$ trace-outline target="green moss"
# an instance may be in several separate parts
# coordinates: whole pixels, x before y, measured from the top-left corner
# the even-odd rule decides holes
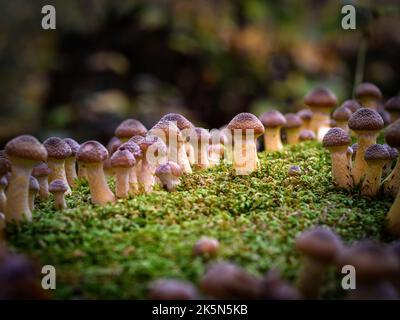
[[[320,224],[330,226],[348,242],[368,237],[383,241],[389,240],[384,233],[384,217],[391,204],[391,200],[383,197],[374,200],[334,189],[331,181],[329,154],[316,142],[286,148],[282,152],[260,153],[261,170],[249,176],[243,177],[234,176],[229,166],[221,166],[184,177],[178,192],[168,193],[159,189],[152,193],[102,207],[90,205],[88,186],[83,183],[67,201],[70,208],[63,212],[54,211],[51,201],[38,204],[33,223],[20,226],[11,226],[8,232],[8,239],[16,251],[28,254],[42,263],[56,265],[58,280],[55,296],[59,298],[83,297],[88,298],[146,298],[146,287],[149,281],[163,276],[187,279],[196,283],[203,272],[208,261],[192,257],[192,246],[199,237],[205,235],[218,238],[222,247],[216,259],[223,259],[236,262],[251,272],[262,274],[272,267],[277,266],[288,280],[294,281],[301,265],[300,255],[292,248],[295,237],[305,229]],[[340,297],[338,274],[332,270],[325,288],[325,297]],[[287,172],[291,165],[299,165],[304,173],[299,177],[288,177]]]

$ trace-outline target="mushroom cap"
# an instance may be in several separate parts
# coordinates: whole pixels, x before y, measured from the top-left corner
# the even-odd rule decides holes
[[[310,91],[304,98],[304,103],[311,108],[315,107],[316,108],[320,108],[331,109],[335,107],[338,103],[337,98],[333,92],[326,88],[321,87],[317,87]]]
[[[396,148],[400,148],[400,120],[397,120],[388,126],[385,130],[385,139],[386,143],[392,147]]]
[[[370,98],[377,99],[377,100],[382,98],[382,94],[380,90],[375,84],[369,82],[365,82],[358,85],[355,90],[355,96],[357,99],[364,98]]]
[[[211,136],[208,130],[207,130],[203,128],[197,127],[190,131],[190,137],[198,141],[207,142],[207,143],[210,142],[211,138]]]
[[[32,171],[32,175],[37,178],[38,177],[44,177],[50,175],[51,171],[51,170],[46,163],[40,163],[34,167]]]
[[[349,128],[355,131],[377,131],[381,130],[384,126],[384,122],[382,118],[377,111],[367,108],[359,108],[356,112],[352,114],[348,122]]]
[[[71,138],[67,138],[63,139],[63,141],[68,144],[71,150],[71,156],[76,156],[76,154],[78,151],[80,146],[78,142]]]
[[[348,99],[350,100],[346,100],[342,103],[341,107],[345,107],[349,109],[352,113],[356,112],[357,110],[361,108],[361,105],[359,104],[357,100],[353,99]]]
[[[139,143],[145,138],[142,136],[137,136],[139,135],[135,136],[134,136],[129,139],[128,142],[132,142],[138,144],[139,146]]]
[[[384,122],[385,127],[386,126],[388,125],[392,122],[391,119],[391,114],[389,112],[382,108],[378,108],[377,110],[378,112],[382,118]]]
[[[260,119],[261,123],[263,124],[265,128],[274,128],[283,126],[286,124],[286,120],[282,113],[276,110],[270,110],[272,111],[268,111],[261,114]]]
[[[399,152],[396,148],[393,148],[386,144],[383,145],[387,148],[387,149],[389,153],[390,157],[390,160],[394,160],[398,158]]]
[[[312,257],[314,259],[322,262],[329,263],[333,261],[341,249],[342,247],[342,243],[339,237],[330,229],[323,227],[316,227],[302,233],[296,240],[295,245],[297,250],[308,256]]]
[[[10,157],[16,157],[29,160],[37,161],[39,162],[47,160],[47,153],[46,149],[35,137],[28,135],[22,135],[13,139],[7,143],[5,147],[6,155]]]
[[[285,128],[289,129],[294,128],[298,128],[302,126],[303,122],[300,117],[296,114],[292,113],[289,113],[285,115],[285,116],[286,121]]]
[[[35,192],[35,193],[39,192],[40,188],[39,182],[38,181],[35,177],[31,176],[30,175],[29,186],[29,191],[31,192]]]
[[[147,150],[151,147],[152,150],[158,153],[158,155],[162,154],[166,155],[168,153],[168,149],[165,143],[159,137],[155,136],[147,136],[138,144],[141,149],[143,157],[147,156],[146,155]]]
[[[242,134],[246,134],[246,130],[254,130],[254,135],[256,136],[260,135],[264,133],[264,127],[260,120],[254,115],[250,113],[241,113],[237,115],[228,123],[227,127],[233,134],[235,129],[236,130],[242,130]]]
[[[140,146],[136,143],[135,143],[130,140],[129,141],[120,145],[117,150],[128,150],[135,158],[140,159],[141,159],[143,155]],[[144,140],[143,136],[142,139],[139,141],[143,141]]]
[[[168,121],[159,121],[158,123],[154,125],[152,129],[149,131],[149,135],[151,135],[165,138],[167,142],[170,139],[177,139],[178,142],[183,142],[184,140],[180,130],[179,129],[174,122]]]
[[[309,141],[317,139],[315,133],[311,130],[303,129],[305,130],[302,130],[299,136],[300,141]]]
[[[106,146],[106,148],[108,151],[110,156],[119,148],[122,143],[120,139],[114,136],[109,141]]]
[[[8,178],[7,180],[6,176],[2,176],[0,179],[0,186],[3,187],[3,188],[8,186]]]
[[[180,130],[190,129],[194,128],[194,126],[188,119],[181,115],[176,113],[168,113],[161,118],[160,121],[170,121],[175,123],[175,124],[179,129]]]
[[[146,127],[139,121],[135,119],[128,119],[124,121],[116,128],[115,132],[115,136],[121,139],[126,138],[130,138],[136,135],[140,135],[142,136],[146,135],[147,131]]]
[[[123,150],[119,149],[112,155],[110,161],[111,167],[119,167],[126,168],[134,166],[136,163],[135,157],[133,155],[129,150],[125,149]]]
[[[48,155],[49,158],[59,159],[60,160],[65,159],[71,156],[72,152],[70,147],[69,144],[62,139],[57,137],[52,137],[47,139],[43,142],[43,146],[46,148]]]
[[[347,121],[350,117],[352,115],[352,111],[346,107],[342,106],[340,106],[333,112],[332,117],[335,121]]]
[[[158,279],[150,284],[149,293],[149,298],[153,300],[192,300],[197,298],[198,296],[196,288],[189,282],[179,280],[171,279]]]
[[[64,193],[68,190],[68,186],[67,185],[63,180],[59,179],[56,179],[52,181],[51,182],[49,185],[49,191],[52,193],[56,193],[60,192]]]
[[[400,112],[400,96],[395,96],[386,101],[386,102],[384,105],[384,107],[387,111],[392,112]]]
[[[367,161],[380,160],[385,161],[390,159],[390,154],[388,150],[384,145],[378,144],[373,144],[366,149],[364,155],[364,159]]]
[[[351,145],[351,147],[353,151],[353,155],[355,155],[358,149],[358,143],[353,143],[355,144]]]
[[[328,131],[323,138],[323,139],[322,143],[325,148],[333,147],[344,146],[350,145],[351,141],[351,138],[349,133],[342,129],[335,127],[337,128],[332,128],[328,130]]]
[[[87,141],[81,145],[78,151],[76,156],[78,161],[80,162],[87,163],[101,163],[108,158],[108,152],[106,148],[100,143],[96,141]]]
[[[313,116],[313,112],[311,110],[307,109],[303,109],[299,111],[298,110],[297,114],[304,122],[304,120],[308,121],[306,120],[311,120],[312,116]]]
[[[302,172],[300,167],[296,165],[292,165],[288,170],[288,175],[291,176],[297,176],[301,175]]]
[[[338,266],[347,265],[352,265],[356,270],[358,279],[372,279],[378,281],[384,278],[388,278],[394,275],[398,269],[398,262],[395,256],[386,248],[374,242],[366,240],[368,241],[362,241],[348,248],[344,249],[338,257]]]
[[[155,175],[159,177],[163,175],[168,175],[170,174],[176,177],[180,177],[182,173],[182,170],[180,166],[176,163],[172,161],[168,161],[167,163],[161,165],[156,169],[155,174]]]

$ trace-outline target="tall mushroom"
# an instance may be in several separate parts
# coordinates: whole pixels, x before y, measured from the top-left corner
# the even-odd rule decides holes
[[[351,177],[347,152],[349,146],[351,142],[350,136],[347,132],[340,128],[331,128],[323,138],[323,146],[329,150],[331,154],[332,164],[332,177],[333,181],[338,187],[343,188],[348,190],[352,188],[353,185]]]
[[[268,111],[261,114],[260,119],[261,123],[263,124],[265,129],[264,134],[264,146],[265,150],[270,151],[278,151],[283,149],[281,138],[281,128],[286,125],[287,122],[284,116],[280,112],[276,110],[271,110],[273,111]]]
[[[77,153],[77,160],[83,163],[86,169],[87,175],[91,196],[92,201],[94,204],[98,204],[102,205],[111,202],[115,202],[115,197],[109,188],[106,181],[103,169],[103,162],[108,156],[108,152],[106,148],[97,141],[87,141],[81,145]]]
[[[74,139],[70,138],[65,138],[63,141],[68,144],[71,150],[71,152],[70,156],[65,159],[65,168],[67,181],[70,187],[72,188],[76,188],[77,171],[76,168],[76,154],[79,149],[80,145]]]
[[[391,121],[393,122],[399,119],[400,119],[400,96],[397,96],[390,98],[384,105],[385,110],[390,113]]]
[[[395,166],[389,175],[385,179],[383,183],[384,191],[385,193],[396,197],[400,186],[400,162],[398,158]],[[386,128],[385,133],[385,139],[388,145],[400,151],[400,120],[397,120]]]
[[[121,140],[121,142],[126,142],[132,137],[137,135],[141,136],[145,136],[147,132],[147,130],[145,126],[139,121],[135,119],[126,119],[128,120],[124,120],[116,129],[115,132],[115,136]]]
[[[312,120],[313,113],[311,110],[307,109],[303,109],[299,111],[298,110],[297,115],[302,119],[303,123],[301,130],[310,130],[311,118]]]
[[[358,148],[356,153],[355,160],[352,170],[352,174],[355,185],[358,185],[364,176],[366,172],[367,165],[364,156],[365,150],[371,145],[376,143],[377,136],[384,125],[384,123],[380,115],[374,110],[366,108],[361,108],[352,114],[349,120],[348,124],[350,129],[354,132],[357,137]]]
[[[56,210],[64,210],[68,207],[67,206],[65,199],[65,192],[69,189],[66,187],[68,187],[63,180],[57,179],[51,182],[49,186],[49,190],[54,196],[55,202],[55,206]]]
[[[29,181],[32,169],[37,163],[47,160],[47,151],[39,141],[32,136],[27,135],[23,135],[15,138],[8,142],[5,148],[6,154],[11,162],[12,172],[6,194],[7,198],[7,204],[5,213],[7,221],[15,220],[17,223],[26,219],[29,221],[31,220],[31,211],[29,208],[29,199],[28,195],[29,191]]]
[[[32,171],[32,176],[34,176],[38,181],[40,187],[39,194],[41,199],[43,200],[47,200],[49,196],[48,183],[48,178],[51,172],[51,170],[46,163],[42,163],[35,166]]]
[[[47,163],[51,171],[49,178],[49,182],[50,182],[56,179],[60,179],[64,181],[68,185],[68,183],[66,176],[65,165],[65,160],[71,156],[72,152],[70,146],[63,140],[57,137],[51,137],[44,141],[43,145],[46,149],[48,154],[48,158]],[[67,193],[71,192],[69,185]]]
[[[348,121],[350,117],[352,114],[351,110],[346,107],[342,105],[336,109],[335,110],[332,115],[332,119],[335,120],[336,127],[338,127],[342,129],[347,132],[349,131],[348,125]]]
[[[29,207],[31,211],[31,213],[34,209],[35,198],[38,193],[40,189],[39,183],[35,177],[31,176],[30,178],[29,189]]]
[[[0,212],[5,212],[7,200],[5,193],[5,189],[7,186],[8,185],[8,181],[6,177],[4,176],[3,175],[0,179]]]
[[[132,171],[132,167],[136,164],[135,158],[131,152],[125,149],[126,150],[118,150],[112,155],[111,160],[111,167],[115,170],[116,180],[116,196],[119,198],[127,198],[129,194],[130,186],[130,174]]]
[[[195,157],[195,161],[193,167],[197,170],[201,169],[205,169],[209,167],[208,151],[209,143],[211,139],[211,136],[207,130],[203,128],[194,128],[189,135],[190,137],[190,142],[193,147]]]
[[[256,142],[258,137],[264,133],[264,127],[257,117],[250,113],[240,113],[231,120],[227,127],[231,132],[233,139],[233,167],[237,175],[247,175],[258,169],[258,165],[257,146]]]
[[[302,123],[302,121],[300,117],[296,114],[292,113],[289,113],[285,115],[285,116],[286,121],[285,128],[287,139],[287,143],[290,145],[295,145],[299,143],[299,139]]]
[[[380,90],[377,86],[372,83],[369,82],[365,82],[360,84],[355,88],[355,96],[359,103],[364,107],[374,109],[376,110],[378,106],[379,100],[382,98],[382,94]]]
[[[171,192],[175,191],[179,183],[179,179],[182,173],[182,171],[179,165],[178,166],[175,162],[169,161],[166,163],[161,165],[156,169],[155,174],[160,180],[162,184],[163,188],[169,192]]]

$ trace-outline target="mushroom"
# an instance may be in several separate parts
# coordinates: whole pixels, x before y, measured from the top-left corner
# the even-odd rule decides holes
[[[317,135],[318,141],[322,141],[324,135],[329,129],[329,123],[330,113],[337,105],[337,99],[333,92],[326,88],[318,87],[309,92],[304,98],[304,102],[311,110],[313,114],[310,125],[310,129]]]
[[[310,130],[311,118],[312,120],[313,113],[311,110],[307,109],[303,109],[299,111],[298,110],[297,115],[302,119],[303,123],[301,130]]]
[[[7,200],[5,193],[5,190],[8,184],[8,181],[6,177],[4,176],[3,175],[0,179],[0,212],[5,212]]]
[[[277,269],[272,269],[263,277],[262,284],[264,291],[261,298],[268,300],[297,300],[301,299],[301,296],[297,289],[293,287],[290,283],[283,279]]]
[[[346,152],[348,164],[349,169],[349,173],[351,173],[352,165],[353,154],[353,150],[352,147],[348,147]]]
[[[355,96],[359,103],[364,107],[373,109],[377,109],[379,100],[382,98],[382,94],[380,90],[377,86],[373,84],[368,82],[366,82],[359,84],[355,89]]]
[[[391,172],[385,179],[383,183],[384,193],[393,196],[391,197],[396,197],[400,186],[400,161],[397,160],[396,164]],[[385,133],[385,140],[387,144],[393,148],[400,149],[400,120],[397,120],[386,128]]]
[[[287,139],[287,143],[290,145],[295,145],[299,143],[299,139],[302,123],[302,122],[301,118],[297,115],[293,113],[289,113],[285,115],[286,122],[285,127]]]
[[[56,179],[51,182],[49,186],[49,190],[54,196],[55,202],[55,206],[56,210],[64,210],[68,207],[65,200],[65,196],[64,196],[68,189],[68,187],[63,180],[59,179]]]
[[[387,249],[376,243],[369,241],[362,241],[348,248],[345,248],[337,258],[337,264],[340,269],[345,265],[350,265],[354,267],[356,271],[356,289],[348,291],[347,299],[366,300],[385,299],[399,299],[396,291],[390,282],[389,282],[398,271],[398,263],[395,256]]]
[[[379,107],[377,110],[377,111],[381,116],[384,122],[384,125],[385,127],[392,123],[392,121],[390,113],[386,111],[383,107]]]
[[[108,151],[110,157],[112,156],[117,149],[121,146],[122,142],[120,139],[114,136],[114,137],[111,138],[106,146],[106,148]]]
[[[292,165],[288,170],[288,175],[291,177],[295,177],[300,176],[302,172],[300,167],[296,165]]]
[[[343,188],[348,190],[352,188],[353,184],[351,177],[349,164],[347,152],[351,141],[350,135],[341,128],[331,128],[323,138],[323,146],[328,149],[331,154],[332,168],[332,180],[338,187]]]
[[[354,143],[351,147],[353,153],[352,154],[352,159],[354,162],[358,148],[358,143]]]
[[[383,167],[387,161],[391,157],[387,149],[384,145],[375,144],[368,147],[365,152],[364,158],[367,163],[367,169],[365,178],[362,185],[361,192],[362,195],[370,196],[374,196],[378,193],[381,183]]]
[[[306,129],[303,129],[300,133],[299,137],[299,141],[303,142],[308,141],[312,141],[316,140],[316,136],[314,132],[310,130]]]
[[[108,152],[106,148],[97,141],[87,141],[81,145],[77,153],[77,160],[83,163],[86,169],[90,192],[93,203],[102,205],[111,202],[115,201],[114,195],[109,188],[106,181],[103,169],[103,162],[108,156]]]
[[[208,147],[208,157],[209,167],[212,167],[220,164],[221,160],[222,157],[223,159],[224,153],[224,145],[222,144],[210,144]]]
[[[264,146],[265,150],[270,151],[277,151],[283,149],[281,138],[281,128],[286,125],[286,119],[279,111],[273,110],[265,112],[260,116],[260,120],[263,125],[265,129],[264,134]]]
[[[75,188],[77,187],[76,180],[78,178],[77,174],[76,165],[76,154],[79,149],[80,146],[74,139],[70,138],[65,138],[63,141],[68,144],[71,150],[71,152],[70,156],[65,159],[65,168],[67,181],[68,183],[71,188]]]
[[[72,152],[70,146],[63,140],[57,137],[52,137],[44,141],[43,145],[46,149],[48,154],[48,158],[47,163],[51,171],[49,178],[49,182],[50,182],[56,179],[62,179],[68,187],[67,194],[71,193],[66,176],[65,165],[65,160],[71,156]]]
[[[29,207],[31,211],[31,213],[34,209],[35,198],[38,193],[40,189],[40,187],[38,181],[35,177],[31,176],[30,178],[29,189]]]
[[[399,151],[395,148],[393,148],[386,144],[384,144],[388,151],[390,156],[388,160],[386,162],[384,166],[382,175],[385,177],[385,176],[389,175],[392,169],[392,166],[393,162],[397,160],[399,153]]]
[[[332,119],[335,120],[335,126],[340,128],[347,132],[349,131],[348,125],[348,121],[351,115],[352,115],[352,111],[346,107],[342,105],[336,109],[335,110],[332,115]]]
[[[217,239],[208,237],[201,237],[195,244],[193,247],[193,254],[196,256],[202,256],[209,257],[214,256],[217,252],[219,248],[219,243]]]
[[[207,169],[209,166],[208,153],[209,141],[211,140],[211,136],[207,130],[203,128],[194,128],[189,135],[190,137],[190,142],[193,148],[195,157],[195,161],[193,166],[195,170]]]
[[[348,109],[353,113],[357,111],[357,110],[361,108],[361,105],[357,102],[359,101],[352,99],[348,99],[350,100],[346,100],[342,103],[341,107],[344,107]]]
[[[15,138],[8,142],[5,148],[6,154],[11,162],[12,172],[7,190],[6,192],[7,202],[5,213],[7,221],[15,220],[17,222],[27,219],[29,222],[31,219],[31,212],[29,208],[29,199],[28,195],[29,191],[29,181],[32,170],[36,164],[47,160],[47,151],[39,141],[32,136],[27,135],[23,135]]]
[[[135,160],[135,164],[131,167],[129,177],[130,193],[135,194],[139,192],[139,188],[138,175],[140,173],[141,167],[142,152],[140,147],[137,143],[133,142],[132,137],[129,141],[119,146],[118,150],[127,150],[134,156]],[[140,139],[134,139],[135,141],[139,141],[143,140],[144,138],[140,136],[136,136],[141,138]]]
[[[233,137],[231,131],[226,127],[228,126],[224,126],[220,128],[220,132],[224,137],[224,159],[227,164],[232,164],[233,162]]]
[[[35,166],[32,171],[32,176],[34,176],[38,181],[40,187],[39,194],[40,198],[43,200],[47,200],[49,196],[48,183],[48,176],[50,175],[51,171],[51,170],[46,163],[42,163]]]
[[[155,174],[160,180],[164,189],[170,192],[172,192],[176,190],[176,188],[179,183],[179,179],[182,173],[182,171],[179,165],[178,166],[175,162],[169,161],[166,163],[161,165],[156,169]]]
[[[366,108],[361,108],[351,115],[348,124],[350,129],[354,132],[357,137],[358,148],[356,153],[355,160],[352,170],[352,174],[355,186],[360,183],[366,172],[367,165],[364,159],[364,154],[366,149],[371,145],[376,143],[377,136],[384,125],[383,121],[380,115],[374,110]]]
[[[123,150],[118,150],[112,155],[111,160],[111,167],[115,170],[116,178],[116,193],[115,193],[118,198],[127,198],[129,193],[130,187],[130,174],[134,165],[136,164],[135,158],[131,152],[126,149],[121,149]]]
[[[230,131],[233,138],[233,167],[237,175],[247,175],[258,169],[258,165],[257,146],[256,141],[258,137],[264,133],[264,127],[257,117],[250,113],[240,113],[231,120],[227,127]]]
[[[393,122],[399,119],[400,119],[400,96],[396,96],[391,98],[384,104],[384,109],[390,113],[391,121]]]
[[[131,137],[139,135],[140,136],[145,136],[147,132],[147,130],[145,126],[139,121],[135,119],[126,119],[128,120],[124,120],[116,129],[115,132],[115,136],[121,140],[123,142],[127,142]]]
[[[151,283],[150,286],[149,299],[154,300],[191,300],[198,299],[198,294],[196,288],[189,282],[179,280],[171,279],[160,279]]]

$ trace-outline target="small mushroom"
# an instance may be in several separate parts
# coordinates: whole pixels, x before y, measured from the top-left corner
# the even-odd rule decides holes
[[[39,193],[40,187],[38,181],[35,177],[31,176],[30,178],[29,189],[29,207],[31,211],[31,213],[34,209],[35,198],[38,193]]]
[[[79,149],[80,146],[74,139],[70,138],[65,138],[63,141],[68,144],[71,150],[71,152],[70,156],[65,159],[65,168],[67,181],[70,187],[74,189],[77,185],[76,183],[76,179],[78,178],[77,174],[76,165],[76,154]]]
[[[336,109],[335,110],[332,115],[332,118],[335,122],[335,126],[340,128],[347,132],[349,132],[348,123],[348,121],[351,115],[352,115],[352,111],[346,107],[342,105]]]
[[[129,142],[124,143],[119,146],[118,150],[127,150],[133,155],[135,159],[135,163],[130,170],[129,178],[130,192],[131,194],[135,194],[139,192],[139,189],[138,174],[140,174],[141,168],[142,151],[139,145],[132,141],[136,141],[138,142],[143,140],[144,138],[140,136],[136,136],[132,138],[128,141]],[[134,138],[136,137],[140,137],[140,139]]]
[[[396,148],[392,148],[392,147],[386,144],[384,144],[388,151],[390,156],[388,160],[386,162],[383,169],[383,176],[385,177],[389,175],[392,169],[392,167],[393,163],[397,160],[399,153],[399,152]]]
[[[209,167],[213,167],[220,164],[221,160],[222,157],[223,159],[225,149],[223,144],[210,144],[208,147],[208,157]]]
[[[371,145],[375,144],[377,136],[384,125],[383,121],[380,115],[374,110],[365,108],[361,108],[351,115],[348,124],[350,129],[354,132],[357,137],[358,148],[356,153],[355,160],[352,170],[352,174],[355,186],[359,184],[365,175],[367,166],[367,164],[364,158],[365,150]]]
[[[160,279],[151,283],[149,293],[149,299],[154,300],[191,300],[198,299],[199,295],[195,287],[189,282],[184,281],[180,280],[170,279]]]
[[[391,172],[385,179],[383,183],[384,193],[393,196],[391,197],[396,197],[400,186],[400,161],[397,160],[396,164]],[[398,150],[400,149],[400,120],[397,120],[386,128],[385,133],[385,140],[388,145]]]
[[[134,165],[136,164],[135,158],[131,152],[125,149],[123,150],[118,150],[112,155],[111,160],[111,167],[115,170],[116,180],[116,193],[115,193],[118,198],[127,198],[129,194],[130,186],[130,174]]]
[[[379,100],[382,98],[382,94],[379,88],[375,85],[369,82],[365,82],[360,84],[355,88],[355,96],[359,103],[364,107],[373,109],[377,110]]]
[[[352,161],[356,160],[355,159],[358,148],[358,143],[354,143],[351,147],[353,153],[352,154]]]
[[[180,166],[178,166],[175,162],[169,161],[167,163],[163,164],[156,169],[155,174],[160,180],[164,189],[170,192],[172,192],[176,190],[176,188],[180,181],[179,180],[182,173]]]
[[[29,208],[29,181],[32,170],[36,164],[47,160],[47,151],[39,141],[32,136],[27,135],[23,135],[15,138],[8,142],[5,148],[7,156],[11,162],[12,172],[6,192],[7,202],[5,213],[7,221],[14,221],[19,222],[27,219],[29,222],[31,219],[31,211]]]
[[[287,143],[290,145],[295,145],[299,143],[299,138],[301,130],[302,122],[301,118],[297,115],[293,113],[289,113],[285,115],[286,122],[285,127],[287,139]]]
[[[197,241],[193,247],[193,254],[196,256],[201,256],[210,257],[216,255],[217,252],[219,248],[219,243],[217,239],[208,237],[202,237]]]
[[[288,175],[291,177],[296,177],[300,176],[302,172],[300,167],[296,165],[292,165],[288,170]]]
[[[352,167],[353,151],[352,147],[348,147],[346,152],[348,164],[349,172],[351,172]]]
[[[353,185],[351,177],[347,151],[351,141],[350,135],[341,128],[331,128],[324,137],[323,142],[323,146],[329,150],[331,154],[332,164],[332,180],[339,188],[343,188],[348,190],[352,188]]]
[[[115,197],[107,184],[104,173],[103,168],[103,162],[108,156],[108,152],[106,148],[97,141],[87,141],[81,145],[77,153],[77,161],[84,163],[86,169],[92,201],[94,204],[98,204],[102,205],[111,202],[115,202]]]
[[[209,158],[208,152],[209,142],[212,139],[209,133],[206,129],[200,128],[193,128],[190,134],[190,142],[193,148],[195,157],[195,161],[193,167],[193,168],[197,170],[206,169],[209,167],[209,162],[208,158]]]
[[[387,161],[391,157],[387,149],[384,145],[375,144],[368,147],[365,152],[364,158],[367,163],[367,169],[365,178],[362,185],[361,192],[362,195],[371,196],[371,197],[376,196],[379,190],[381,183],[383,167]]]
[[[357,111],[357,110],[361,108],[361,105],[357,102],[359,101],[352,99],[348,99],[350,100],[346,100],[342,103],[341,107],[344,107],[348,109],[353,113]]]
[[[314,132],[310,130],[307,129],[303,129],[300,133],[299,137],[299,141],[302,142],[308,141],[312,141],[316,140],[316,136]]]
[[[7,201],[5,190],[8,185],[8,181],[6,177],[4,176],[3,175],[0,179],[0,212],[5,212]]]
[[[226,127],[228,126],[224,126],[219,129],[222,136],[223,134],[224,138],[224,161],[228,164],[232,164],[233,162],[233,137],[231,131]]]
[[[106,146],[106,150],[107,148],[110,157],[112,156],[117,149],[121,146],[122,142],[119,138],[115,137],[112,137],[109,141],[107,145]]]
[[[384,105],[385,110],[390,113],[391,121],[393,122],[399,119],[400,119],[400,96],[397,96],[390,98]]]
[[[283,149],[281,138],[281,128],[286,125],[286,119],[279,111],[274,110],[265,112],[260,116],[260,120],[263,125],[265,129],[264,134],[264,146],[265,150],[270,151],[278,151]]]
[[[289,282],[283,279],[277,269],[271,269],[265,276],[262,281],[262,285],[264,290],[262,298],[268,300],[300,300],[301,296],[297,289],[292,286]]]
[[[51,170],[46,163],[42,163],[37,165],[33,168],[32,174],[38,181],[40,187],[39,194],[41,200],[47,200],[49,196],[48,183],[48,178],[51,172]]]
[[[311,110],[307,109],[303,109],[299,111],[298,110],[297,115],[302,119],[303,123],[301,130],[310,130],[311,121],[313,114],[313,113]]]
[[[342,249],[342,243],[337,235],[327,228],[323,227],[316,227],[303,233],[297,238],[295,243],[296,249],[300,251],[303,255],[304,263],[298,279],[298,288],[302,295],[306,299],[315,299],[319,298],[319,293],[325,277],[326,272],[330,264],[334,263],[338,255]]]
[[[68,188],[64,181],[60,179],[56,179],[51,182],[49,186],[49,190],[54,196],[55,202],[55,206],[56,210],[60,210],[61,211],[66,209],[67,205],[65,199],[65,193],[67,192]]]
[[[237,175],[247,175],[258,169],[257,143],[256,142],[258,137],[264,133],[264,127],[257,117],[250,113],[240,113],[231,120],[227,127],[230,131],[233,138],[233,167]]]
[[[126,119],[128,120],[125,120],[116,128],[115,132],[115,136],[121,140],[121,142],[127,142],[131,137],[139,135],[140,136],[145,136],[147,132],[147,130],[145,126],[139,121],[135,119]]]

